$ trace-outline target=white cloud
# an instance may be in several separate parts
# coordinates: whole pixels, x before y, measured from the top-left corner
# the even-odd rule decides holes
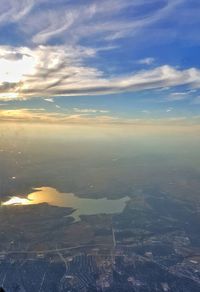
[[[181,85],[189,85],[194,88],[200,87],[200,70],[195,68],[180,70],[168,65],[161,66],[151,69],[142,70],[128,75],[121,75],[116,77],[105,75],[104,72],[96,68],[85,64],[86,59],[95,57],[96,51],[93,49],[80,47],[48,46],[39,46],[33,49],[22,47],[15,48],[13,47],[0,47],[1,56],[0,59],[0,64],[9,64],[8,69],[6,65],[0,68],[0,100],[25,99],[37,97],[42,97],[47,101],[52,102],[55,96],[95,95],[152,89],[156,89]],[[181,100],[187,97],[187,93],[183,92],[171,93],[168,100]],[[11,51],[15,54],[21,58],[12,60],[8,56]],[[19,67],[19,70],[14,70]]]
[[[52,98],[45,98],[44,100],[48,102],[54,103],[54,99]]]
[[[160,92],[167,91],[171,88],[169,87],[164,87],[162,88],[156,89],[157,92]]]
[[[178,31],[182,29],[189,23],[195,20],[195,24],[199,19],[198,9],[194,10],[193,5],[184,7],[185,0],[162,1],[158,6],[158,0],[136,0],[132,1],[128,0],[88,0],[82,1],[64,0],[1,0],[0,11],[0,24],[16,22],[16,30],[26,38],[27,43],[36,44],[45,44],[54,39],[58,40],[67,45],[72,44],[80,44],[82,39],[87,39],[87,43],[92,42],[94,45],[96,41],[102,40],[106,43],[110,44],[110,40],[116,40],[125,37],[137,37],[139,33],[144,32],[144,30],[150,28],[151,32],[149,36],[156,34],[158,30],[162,32],[162,37],[167,38],[171,35],[179,36],[174,30]],[[174,22],[179,21],[177,26],[168,28],[169,33],[165,33],[167,29],[157,25],[161,21],[165,20],[166,18],[170,19]],[[154,8],[149,10],[143,9],[142,15],[139,11],[145,6],[150,4]],[[134,11],[131,18],[125,17],[127,10]],[[188,34],[187,29],[183,33],[180,31],[181,38]],[[177,19],[177,7],[179,7],[179,16],[182,15]],[[155,24],[158,26],[155,29]],[[189,30],[191,36],[192,32]]]
[[[170,101],[181,101],[187,99],[189,95],[188,92],[173,92],[175,93],[171,93],[165,100]]]
[[[120,15],[128,9],[133,9],[137,10],[144,5],[147,4],[147,0],[136,0],[132,1],[128,0],[94,0],[92,1],[82,1],[77,4],[76,1],[62,1],[55,7],[47,6],[47,9],[38,9],[37,13],[28,13],[18,24],[21,31],[31,38],[34,43],[39,44],[44,44],[53,38],[57,37],[61,38],[64,37],[67,44],[76,42],[79,43],[82,38],[92,38],[97,40],[101,39],[106,41],[115,40],[119,38],[136,35],[142,29],[166,17],[175,9],[177,5],[181,4],[185,0],[164,1],[162,6],[158,7],[149,13],[141,15],[133,14],[131,20]],[[46,2],[42,0],[35,1],[35,6],[42,2]],[[157,0],[151,0],[151,4],[157,4]],[[26,0],[31,6],[33,1]]]
[[[149,58],[142,59],[138,61],[139,64],[150,65],[154,63],[155,59],[151,57],[147,57]]]
[[[20,20],[28,14],[29,14],[35,3],[35,1],[33,0],[22,0],[18,1],[12,0],[1,0],[0,11],[0,23],[9,22],[7,21],[14,22],[18,21]]]
[[[172,95],[170,96],[187,96],[188,94],[188,92],[175,92],[170,94]]]
[[[197,90],[196,89],[192,89],[188,91],[188,94],[192,94],[197,92]]]
[[[88,108],[87,109],[83,108],[73,108],[74,111],[78,113],[93,114],[102,113],[100,114],[105,113],[109,113],[109,111],[107,110],[96,109]]]
[[[173,109],[174,108],[169,108],[165,111],[168,113],[172,111]]]

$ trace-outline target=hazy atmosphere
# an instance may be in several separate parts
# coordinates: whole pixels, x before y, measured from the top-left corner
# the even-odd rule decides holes
[[[144,292],[196,292],[200,291],[200,143],[200,65],[199,52],[200,2],[196,0],[48,0],[0,0],[0,231],[0,292]]]

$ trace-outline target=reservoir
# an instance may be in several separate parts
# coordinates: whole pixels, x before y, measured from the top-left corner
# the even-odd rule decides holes
[[[42,187],[38,188],[33,188],[34,192],[30,193],[26,198],[16,197],[12,197],[1,205],[27,205],[44,203],[45,202],[51,205],[62,207],[69,207],[75,209],[72,215],[76,221],[80,220],[79,216],[82,215],[107,214],[121,213],[125,207],[127,202],[129,201],[129,197],[124,197],[120,199],[109,199],[105,198],[97,199],[85,198],[81,198],[72,193],[62,193],[54,188],[48,187]]]

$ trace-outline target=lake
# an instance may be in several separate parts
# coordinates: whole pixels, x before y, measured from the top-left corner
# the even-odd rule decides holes
[[[44,203],[45,202],[51,205],[62,207],[69,207],[75,209],[72,215],[76,221],[80,221],[80,215],[108,214],[121,213],[129,199],[128,195],[120,199],[116,199],[110,200],[106,198],[95,199],[81,198],[72,193],[62,193],[54,188],[48,187],[42,187],[38,188],[33,188],[34,192],[31,193],[25,198],[15,196],[10,198],[10,199],[1,205],[27,205]]]

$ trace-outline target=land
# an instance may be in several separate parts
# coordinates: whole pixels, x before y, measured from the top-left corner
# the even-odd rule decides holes
[[[41,291],[89,291],[157,291],[194,292],[200,290],[200,228],[199,223],[200,217],[198,200],[195,202],[181,199],[149,188],[131,197],[122,213],[111,215],[104,214],[100,215],[81,216],[81,221],[75,222],[71,215],[73,210],[69,208],[62,208],[43,204],[31,206],[2,206],[0,212],[0,234],[1,238],[0,247],[0,284],[7,292],[14,291],[36,292]]]

